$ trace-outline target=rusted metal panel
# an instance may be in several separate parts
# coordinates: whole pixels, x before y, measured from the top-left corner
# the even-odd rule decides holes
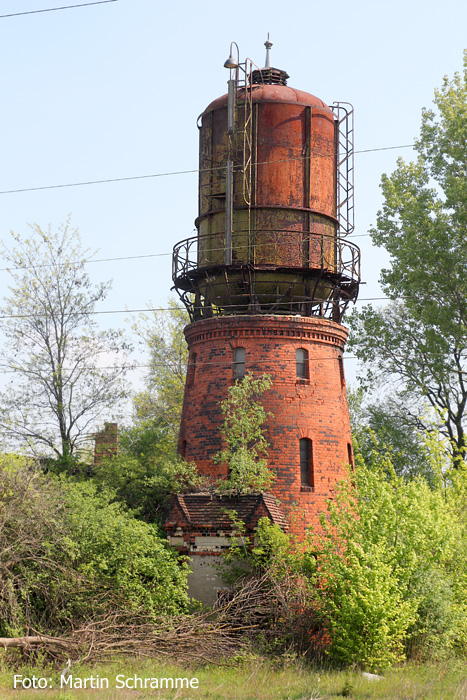
[[[233,241],[233,255],[237,262],[251,263],[251,248],[256,246],[254,260],[261,263],[302,265],[303,253],[299,252],[303,237],[298,234],[308,228],[304,210],[308,209],[332,218],[335,230],[336,198],[335,165],[335,137],[334,118],[330,109],[314,96],[284,86],[266,85],[253,90],[253,101],[256,105],[254,154],[255,168],[255,207],[261,210],[255,212],[255,228],[258,233],[264,229],[266,235],[257,234],[255,240],[245,241],[242,234],[237,249]],[[234,199],[234,239],[237,232],[250,227],[242,214],[241,180],[242,176],[240,165],[243,144],[238,136],[241,132],[241,125],[237,124],[237,139],[232,141],[230,154],[227,130],[227,98],[223,97],[210,105],[203,115],[201,131],[207,134],[201,137],[200,169],[210,171],[200,178],[200,184],[209,192],[200,195],[200,210],[197,222],[201,236],[223,230],[225,225],[225,167],[229,157],[234,158],[235,168]],[[296,239],[291,238],[290,231],[297,229]],[[272,229],[274,241],[269,245]],[[267,260],[268,250],[273,257]],[[243,114],[239,108],[238,118]]]
[[[206,317],[215,313],[288,313],[321,314],[329,307],[334,318],[356,294],[358,287],[357,271],[359,256],[357,247],[338,241],[336,159],[336,118],[330,108],[314,96],[283,85],[253,85],[250,91],[238,91],[233,130],[228,131],[227,95],[215,100],[202,115],[200,139],[199,214],[196,220],[198,239],[181,242],[174,253],[174,283],[194,315]],[[226,258],[226,171],[228,163],[233,163],[233,214],[231,244]],[[194,294],[194,301],[188,302],[188,294]]]

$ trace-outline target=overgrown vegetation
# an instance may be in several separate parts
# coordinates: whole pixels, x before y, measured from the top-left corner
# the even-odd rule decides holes
[[[264,374],[258,379],[248,372],[242,380],[238,380],[228,390],[228,396],[221,404],[224,421],[221,429],[221,433],[226,446],[214,459],[216,463],[228,465],[228,479],[218,481],[217,488],[224,493],[245,493],[251,491],[263,491],[269,488],[274,477],[267,465],[267,442],[264,435],[264,425],[268,416],[261,402],[261,395],[272,386],[271,376]]]
[[[186,592],[186,568],[168,548],[155,527],[135,519],[125,506],[116,501],[111,491],[97,491],[92,483],[76,483],[65,477],[44,476],[33,462],[6,456],[1,459],[0,470],[0,636],[19,636],[31,628],[46,633],[60,633],[113,611],[144,611],[150,620],[154,615],[179,613],[188,609],[189,603]]]
[[[397,475],[389,457],[364,463],[356,447],[356,481],[350,478],[340,484],[327,514],[323,514],[320,529],[310,533],[308,543],[299,549],[280,529],[265,519],[259,525],[255,547],[250,551],[238,538],[227,558],[230,574],[242,581],[246,578],[261,578],[268,597],[274,604],[262,622],[264,638],[268,640],[268,649],[283,652],[288,649],[314,660],[332,659],[340,665],[352,665],[368,671],[381,671],[407,658],[442,661],[457,655],[463,658],[467,651],[467,583],[466,551],[467,539],[465,505],[467,471],[452,470],[449,474],[439,473],[435,484],[429,484],[423,476],[408,480]]]
[[[105,459],[96,467],[87,467],[85,475],[86,480],[91,479],[99,490],[111,487],[117,500],[125,504],[132,512],[134,516],[147,522],[162,525],[172,494],[188,492],[201,488],[203,481],[197,470],[196,465],[188,463],[177,455],[171,433],[159,419],[138,422],[129,428],[122,430],[118,455]]]

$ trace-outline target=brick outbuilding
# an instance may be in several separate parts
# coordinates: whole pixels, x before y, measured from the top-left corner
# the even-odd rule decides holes
[[[189,556],[193,573],[189,578],[189,595],[209,606],[216,601],[218,593],[226,588],[218,567],[223,553],[229,548],[231,539],[241,536],[247,548],[253,545],[260,518],[266,518],[286,531],[288,526],[276,499],[270,494],[226,495],[207,493],[178,494],[173,497],[165,523],[165,527],[170,545],[176,547],[179,552]],[[239,532],[238,521],[244,524],[243,531]]]

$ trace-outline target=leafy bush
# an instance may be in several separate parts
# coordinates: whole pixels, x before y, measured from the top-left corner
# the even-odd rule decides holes
[[[180,458],[171,458],[149,461],[143,461],[131,456],[122,454],[114,458],[104,460],[93,473],[92,480],[100,489],[112,491],[115,498],[133,511],[134,516],[148,523],[156,523],[161,525],[168,507],[173,493],[181,493],[191,491],[199,487],[202,481],[195,465]]]
[[[262,631],[267,650],[276,652],[288,649],[321,660],[324,651],[339,664],[354,665],[378,672],[409,656],[419,659],[442,659],[456,654],[465,655],[467,650],[467,522],[465,504],[467,500],[467,470],[456,470],[438,477],[431,485],[422,477],[407,479],[396,474],[388,454],[372,453],[370,466],[364,463],[357,451],[355,483],[350,476],[337,486],[335,497],[329,504],[328,513],[322,516],[321,528],[312,533],[309,542],[300,549],[275,525],[264,519],[259,524],[253,549],[242,539],[241,524],[237,523],[239,534],[226,557],[230,580],[247,576],[260,579],[268,602],[263,603]],[[432,464],[435,468],[438,460],[433,452]]]
[[[418,657],[445,656],[465,646],[465,584],[465,573],[459,576],[459,569],[465,572],[466,557],[459,551],[466,544],[455,490],[440,479],[434,489],[422,477],[408,481],[396,475],[388,456],[379,458],[379,469],[376,461],[369,467],[356,455],[356,490],[349,480],[340,484],[334,502],[329,503],[329,516],[322,519],[322,534],[317,533],[314,542],[318,552],[320,592],[323,612],[329,621],[333,656],[340,661],[358,663],[373,669],[381,669],[403,657],[407,651]]]
[[[339,662],[346,664],[356,664],[370,671],[380,671],[404,659],[404,641],[409,627],[416,619],[417,600],[404,600],[404,591],[400,589],[397,574],[385,560],[385,552],[382,544],[366,548],[358,538],[346,541],[341,551],[333,546],[325,548],[319,557],[320,567],[319,575],[320,585],[318,589],[319,597],[317,604],[326,620],[330,638],[330,655]]]
[[[98,492],[92,483],[73,483],[64,477],[59,479],[43,475],[34,463],[4,455],[0,460],[0,633],[6,636],[21,633],[28,627],[51,632],[68,628],[77,623],[115,609],[145,611],[148,616],[181,612],[187,609],[189,602],[186,592],[186,568],[167,547],[154,526],[136,520],[122,504],[116,503],[112,492]]]
[[[66,510],[65,521],[74,544],[74,566],[99,590],[113,592],[135,609],[142,608],[153,614],[173,614],[187,609],[186,580],[187,571],[185,565],[178,563],[176,555],[161,538],[156,527],[138,520],[120,503],[114,501],[112,492],[98,491],[92,483],[76,483],[64,482]]]
[[[261,576],[266,573],[276,580],[293,571],[301,573],[302,569],[302,558],[293,548],[290,537],[276,524],[272,523],[267,517],[260,518],[255,535],[254,547],[245,532],[245,525],[233,510],[229,514],[235,534],[231,539],[229,549],[223,556],[219,567],[226,583],[234,584],[247,576]]]

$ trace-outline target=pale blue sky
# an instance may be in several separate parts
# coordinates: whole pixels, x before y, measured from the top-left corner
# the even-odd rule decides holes
[[[120,0],[101,5],[0,19],[0,82],[3,103],[0,118],[0,191],[57,184],[197,169],[198,137],[196,118],[211,100],[224,93],[228,73],[223,67],[231,40],[238,42],[242,58],[247,56],[263,66],[266,32],[273,40],[272,64],[290,73],[289,85],[315,94],[327,102],[350,101],[355,107],[356,150],[408,145],[418,133],[422,106],[431,106],[434,88],[441,84],[443,76],[462,69],[463,50],[467,45],[467,4],[452,0],[439,1],[397,0],[390,3],[336,0],[332,2],[279,1],[239,3],[213,1],[164,3],[154,0]],[[27,232],[27,222],[58,225],[70,214],[86,245],[100,250],[98,257],[109,257],[168,253],[176,242],[191,235],[197,211],[197,174],[186,174],[124,182],[0,195],[0,235],[5,239],[10,231]],[[379,184],[381,172],[391,172],[399,155],[410,160],[411,149],[356,154],[356,236],[363,253],[363,298],[378,296],[377,278],[385,255],[373,249],[366,234],[380,205]],[[114,278],[113,289],[106,302],[106,309],[143,308],[150,299],[156,305],[164,305],[172,283],[170,255],[145,260],[98,263],[89,267],[95,280]],[[56,7],[84,0],[0,0],[0,14]],[[100,318],[107,324],[122,325],[126,314]],[[0,271],[0,296],[5,292],[7,274]]]

